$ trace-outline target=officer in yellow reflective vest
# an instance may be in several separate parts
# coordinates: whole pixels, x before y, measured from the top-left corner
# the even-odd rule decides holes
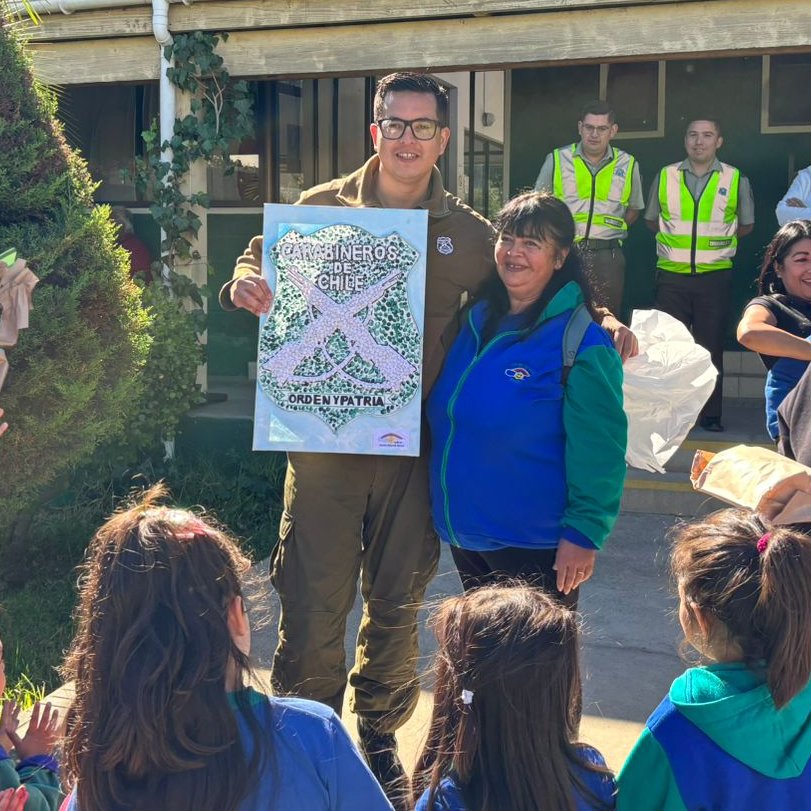
[[[718,160],[716,154],[723,142],[720,126],[713,118],[690,121],[685,136],[686,160],[662,168],[653,182],[645,215],[646,225],[655,233],[658,258],[657,266],[655,307],[677,318],[691,329],[696,342],[708,349],[719,374],[715,389],[700,415],[700,426],[709,431],[722,431],[723,349],[731,292],[731,270],[739,238],[750,233],[754,224],[754,201],[749,181],[738,169]]]
[[[629,226],[637,219],[644,204],[638,164],[633,156],[612,146],[610,142],[618,131],[612,108],[606,102],[594,102],[585,107],[578,122],[579,143],[560,147],[547,155],[536,181],[535,189],[550,192],[567,204],[575,220],[577,232],[576,240],[586,269],[595,288],[595,298],[613,313],[620,314],[624,287],[625,259],[621,247]]]

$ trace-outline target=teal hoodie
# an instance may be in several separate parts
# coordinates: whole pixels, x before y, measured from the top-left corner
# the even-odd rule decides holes
[[[811,808],[811,684],[778,711],[765,682],[765,669],[757,672],[740,663],[726,663],[690,669],[675,680],[666,699],[648,721],[645,728],[618,776],[617,811],[695,811],[702,807],[716,811],[756,811]]]

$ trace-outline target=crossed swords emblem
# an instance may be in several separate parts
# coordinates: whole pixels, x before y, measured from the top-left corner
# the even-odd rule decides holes
[[[364,324],[356,318],[359,313],[381,299],[397,281],[402,271],[396,271],[342,304],[338,304],[298,270],[292,267],[287,270],[287,277],[302,294],[313,310],[318,312],[299,339],[284,346],[268,358],[262,368],[282,384],[323,381],[341,372],[356,354],[366,361],[374,364],[384,377],[388,386],[399,387],[414,373],[415,367],[392,348],[378,343]],[[347,339],[351,350],[345,358],[324,374],[312,376],[295,375],[295,369],[319,348],[327,354],[326,344],[337,330]],[[352,378],[354,382],[371,389],[379,389],[382,384],[369,384]]]

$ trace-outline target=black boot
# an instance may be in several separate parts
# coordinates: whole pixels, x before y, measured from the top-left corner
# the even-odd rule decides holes
[[[361,719],[358,724],[360,748],[373,774],[380,784],[396,811],[407,811],[409,803],[409,782],[397,752],[397,743],[394,733],[380,733]]]

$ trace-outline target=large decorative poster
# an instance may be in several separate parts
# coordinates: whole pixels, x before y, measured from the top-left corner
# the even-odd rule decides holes
[[[266,204],[264,210],[262,272],[274,294],[270,312],[260,319],[253,449],[418,456],[419,452],[425,279],[425,247],[427,243],[427,211]]]

